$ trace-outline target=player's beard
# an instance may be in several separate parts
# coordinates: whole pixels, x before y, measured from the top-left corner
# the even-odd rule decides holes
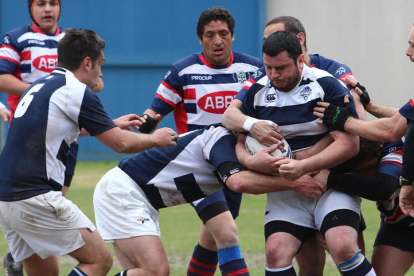
[[[288,77],[284,85],[278,85],[280,86],[274,85],[276,84],[272,82],[273,86],[278,90],[282,92],[288,92],[292,91],[295,86],[297,85],[300,80],[301,76],[301,72],[298,67],[299,66],[295,66],[294,71],[293,69],[292,75]]]

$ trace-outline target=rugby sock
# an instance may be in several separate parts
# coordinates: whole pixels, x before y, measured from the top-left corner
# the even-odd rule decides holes
[[[124,270],[126,271],[123,271],[115,275],[116,276],[127,276],[127,271],[129,270]]]
[[[349,260],[339,265],[340,268],[343,276],[376,276],[376,274],[374,270],[371,265],[361,252],[359,251],[356,255]]]
[[[76,267],[77,268],[75,268],[67,275],[70,276],[86,276],[88,275],[83,272],[83,271]]]
[[[223,276],[230,276],[234,275],[241,276],[249,276],[250,274],[241,252],[240,245],[236,245],[238,246],[222,248],[218,249],[218,254],[219,264],[220,270]]]
[[[266,267],[266,271],[265,276],[295,276],[297,275],[294,269],[293,265],[288,266],[283,268],[270,268]]]
[[[213,276],[216,270],[218,261],[217,252],[209,250],[204,248],[198,244],[195,248],[190,262],[188,267],[187,276],[196,276],[200,275],[209,276]]]

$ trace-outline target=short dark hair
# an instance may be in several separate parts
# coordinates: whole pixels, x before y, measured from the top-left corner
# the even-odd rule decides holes
[[[85,29],[67,29],[65,35],[59,43],[58,46],[58,66],[65,68],[72,71],[78,69],[83,61],[86,57],[90,57],[93,63],[101,56],[103,51],[105,47],[105,41],[98,36],[94,31]]]
[[[306,50],[307,50],[306,37],[306,32],[304,27],[300,21],[294,17],[290,16],[279,16],[269,21],[266,25],[266,27],[270,26],[271,25],[279,23],[283,23],[285,27],[285,30],[297,35],[302,32],[304,34],[305,38],[304,45]]]
[[[228,29],[230,30],[232,37],[234,33],[235,23],[235,21],[232,15],[227,9],[217,6],[213,6],[208,9],[201,14],[197,25],[197,34],[200,39],[202,39],[203,34],[205,25],[206,25],[212,21],[216,21],[219,20],[227,23]]]
[[[287,51],[289,57],[293,59],[295,63],[298,57],[302,54],[301,46],[298,38],[293,33],[286,31],[279,31],[273,33],[269,35],[265,41],[264,41],[262,49],[262,53],[263,53],[271,57],[274,57],[284,51]]]

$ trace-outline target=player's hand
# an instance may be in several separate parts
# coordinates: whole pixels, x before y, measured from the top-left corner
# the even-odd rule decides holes
[[[5,107],[4,107],[0,109],[0,117],[5,121],[9,121],[11,114],[11,112]]]
[[[313,176],[314,179],[317,180],[319,186],[323,192],[325,192],[327,188],[327,184],[328,178],[330,171],[328,170],[321,170],[321,171],[314,175]]]
[[[409,216],[414,217],[414,186],[403,185],[401,188],[399,196],[399,205],[404,214],[411,215]]]
[[[177,145],[178,137],[177,133],[173,130],[169,128],[160,128],[162,129],[158,129],[151,135],[151,139],[154,144],[154,147],[161,148],[162,148],[169,146],[175,146]]]
[[[315,235],[317,243],[322,247],[329,252],[328,245],[327,247],[326,241],[323,235],[319,232],[318,231]]]
[[[317,180],[308,175],[305,175],[293,181],[293,190],[297,193],[303,196],[314,198],[315,198],[321,195],[323,191],[320,188]]]
[[[369,94],[366,88],[359,83],[355,78],[348,76],[343,79],[343,80],[346,84],[350,85],[356,92],[359,96],[361,102],[364,107],[365,110],[367,106],[371,102]]]
[[[276,145],[278,144],[275,144],[270,147],[264,148],[259,151],[255,154],[250,156],[249,159],[249,169],[263,173],[273,175],[279,175],[279,169],[280,165],[277,162],[285,158],[285,156],[284,155],[276,157],[275,157],[269,154],[274,151],[279,148],[279,149],[284,148],[282,144]]]
[[[134,129],[138,130],[139,128],[145,121],[144,119],[135,114],[127,114],[129,115],[125,115],[113,120],[116,125],[120,128],[124,130],[128,130],[131,131],[130,127],[134,128]]]
[[[307,173],[303,165],[303,162],[301,161],[286,158],[277,162],[278,165],[280,165],[279,172],[281,176],[287,180],[292,181],[296,180],[297,179]]]
[[[268,122],[269,121],[261,121],[256,123],[251,127],[250,132],[255,139],[260,143],[268,147],[279,143],[279,141],[283,140],[283,136],[282,136],[277,132],[279,132],[279,128],[277,124],[273,123],[271,127]]]
[[[141,133],[149,133],[153,131],[157,126],[159,122],[159,120],[161,116],[160,114],[157,114],[153,117],[152,117],[147,114],[144,114],[140,117],[144,118],[145,122],[145,123],[142,124],[139,129]]]
[[[351,117],[352,119],[352,113],[353,111],[350,103],[349,102],[349,98],[347,94],[344,98],[345,107],[339,107],[329,103],[325,102],[320,102],[316,103],[321,107],[315,107],[313,114],[318,117],[322,119],[322,122],[318,120],[317,123],[320,124],[324,124],[333,128],[337,130],[344,130],[346,122]]]

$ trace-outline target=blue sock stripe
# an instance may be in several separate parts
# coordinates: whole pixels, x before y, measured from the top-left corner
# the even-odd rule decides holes
[[[349,270],[353,268],[358,265],[362,260],[363,262],[364,257],[361,253],[360,250],[354,257],[347,261],[339,265],[340,269],[343,270]]]
[[[222,248],[218,249],[217,254],[218,252],[219,265],[222,265],[234,260],[243,259],[242,253],[241,252],[240,245],[236,245],[238,246]]]

